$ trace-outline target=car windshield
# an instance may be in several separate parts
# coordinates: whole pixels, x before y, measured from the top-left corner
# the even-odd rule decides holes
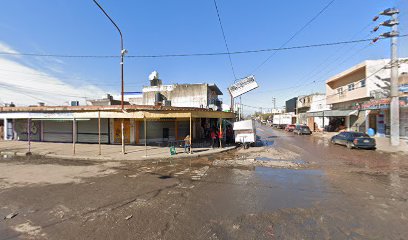
[[[355,133],[351,133],[351,136],[356,138],[361,137],[368,137],[370,136],[364,133],[361,133],[357,132]]]

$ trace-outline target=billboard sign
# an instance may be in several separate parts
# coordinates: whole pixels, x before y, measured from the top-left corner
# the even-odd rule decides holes
[[[254,76],[249,76],[235,83],[228,88],[231,94],[234,98],[239,96],[250,91],[259,87],[256,81]]]

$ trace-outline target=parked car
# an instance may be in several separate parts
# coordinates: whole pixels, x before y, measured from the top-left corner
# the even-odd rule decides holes
[[[344,145],[351,149],[352,148],[376,149],[376,141],[368,135],[364,133],[358,132],[341,132],[331,138],[331,142],[334,144]]]
[[[309,127],[304,125],[297,125],[293,131],[294,134],[303,135],[311,135],[312,133]]]
[[[285,131],[289,132],[293,132],[293,131],[296,127],[296,125],[294,124],[290,124],[285,127]]]

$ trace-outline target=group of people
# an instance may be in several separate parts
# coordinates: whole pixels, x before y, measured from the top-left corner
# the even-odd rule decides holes
[[[207,128],[204,127],[206,126],[202,126],[202,135],[204,139],[210,139],[212,148],[217,147],[222,147],[222,145],[224,137],[224,132],[215,127]],[[225,138],[225,142],[226,144],[230,144],[234,143],[234,134],[233,129],[231,125],[227,125],[226,127]],[[191,140],[190,135],[187,135],[184,140],[184,152],[186,153],[190,150],[191,144]]]
[[[211,147],[213,148],[217,146],[220,147],[222,147],[222,145],[224,134],[222,131],[218,131],[218,129],[214,128],[212,128],[210,132],[211,143]],[[234,134],[232,128],[232,126],[228,125],[226,129],[226,144],[230,144],[234,142],[233,139]]]

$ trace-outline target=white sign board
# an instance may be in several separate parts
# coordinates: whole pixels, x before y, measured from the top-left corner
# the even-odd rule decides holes
[[[238,82],[237,82],[228,88],[231,94],[234,98],[239,96],[254,89],[258,88],[258,85],[256,81],[254,76],[250,76],[246,78]]]

